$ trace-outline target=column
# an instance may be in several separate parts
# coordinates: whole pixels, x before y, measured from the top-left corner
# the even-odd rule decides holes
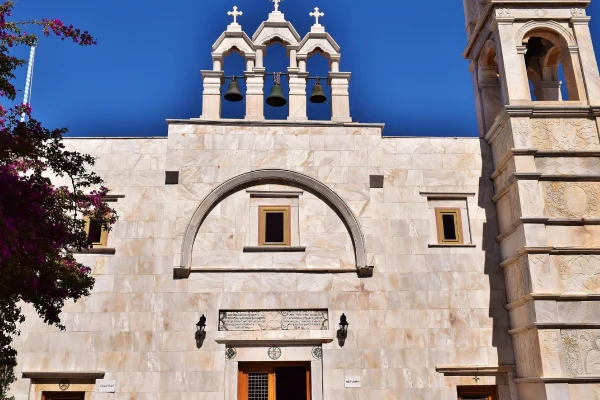
[[[220,119],[221,115],[221,88],[224,82],[224,71],[211,71],[203,70],[201,73],[203,81],[203,97],[202,112],[201,119]]]
[[[339,122],[352,122],[352,119],[350,115],[349,92],[349,82],[351,73],[339,72],[329,72],[328,83],[331,88],[331,107],[332,121]]]
[[[254,68],[254,72],[245,72],[246,84],[247,89],[246,96],[246,114],[245,119],[250,120],[264,120],[264,91],[265,71],[261,68]],[[257,64],[258,62],[258,56],[257,58]]]
[[[302,72],[297,68],[288,68],[289,80],[289,113],[288,120],[295,121],[304,121],[308,120],[307,115],[307,95],[306,90],[308,73]]]
[[[590,17],[573,17],[571,20],[579,49],[579,57],[581,61],[582,71],[588,98],[590,105],[600,106],[600,79],[597,61],[593,47],[593,44],[589,27],[589,23]]]
[[[508,105],[527,103],[531,101],[527,76],[524,60],[525,47],[515,42],[515,34],[513,24],[514,19],[510,18],[497,18],[496,19],[497,24],[495,33],[497,46],[497,57],[499,70],[505,102]],[[517,49],[518,45],[521,48]]]

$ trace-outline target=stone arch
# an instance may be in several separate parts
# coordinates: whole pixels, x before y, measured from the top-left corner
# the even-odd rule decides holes
[[[532,95],[532,99],[538,101],[580,101],[585,99],[585,87],[581,79],[582,73],[579,59],[577,43],[573,33],[564,26],[555,21],[529,21],[518,32],[516,38],[518,45],[523,45],[526,50],[524,54],[525,67]],[[562,67],[566,84],[566,91],[561,90],[564,86],[563,81],[559,79],[559,71]],[[537,56],[528,57],[530,48],[536,50],[532,52]]]
[[[223,199],[239,190],[259,184],[282,184],[299,188],[307,191],[318,197],[332,208],[338,215],[346,227],[351,238],[354,247],[356,264],[359,275],[364,276],[372,276],[373,266],[367,265],[366,242],[359,222],[350,208],[339,195],[323,183],[306,175],[293,171],[277,169],[263,169],[246,173],[233,178],[225,182],[212,191],[201,203],[196,210],[186,230],[182,243],[180,264],[177,276],[188,276],[190,271],[193,247],[196,236],[203,222],[213,208]]]
[[[572,33],[562,25],[555,21],[529,21],[520,28],[516,36],[516,43],[523,44],[527,36],[534,32],[539,36],[544,35],[543,37],[552,42],[555,43],[562,38],[568,47],[577,46],[577,43]]]

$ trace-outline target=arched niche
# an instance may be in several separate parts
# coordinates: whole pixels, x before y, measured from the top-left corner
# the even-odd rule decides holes
[[[327,204],[339,217],[345,226],[351,238],[354,249],[357,271],[360,276],[372,276],[373,266],[367,265],[366,242],[360,224],[351,209],[334,191],[324,184],[306,175],[294,171],[275,169],[262,169],[240,175],[225,182],[211,192],[201,203],[196,210],[186,230],[183,240],[181,251],[180,265],[175,270],[176,276],[181,278],[189,276],[191,269],[191,262],[194,243],[200,227],[213,208],[231,194],[252,186],[268,184],[280,184],[295,187],[311,193]]]
[[[306,60],[318,52],[329,60],[330,68],[330,72],[339,72],[339,63],[341,56],[340,51],[340,47],[327,32],[309,32],[299,45],[297,56],[301,72],[306,72]]]

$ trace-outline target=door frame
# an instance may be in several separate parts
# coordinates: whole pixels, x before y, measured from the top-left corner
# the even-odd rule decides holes
[[[260,372],[268,374],[269,390],[268,396],[269,400],[276,400],[276,368],[295,367],[301,367],[305,369],[306,381],[306,400],[311,400],[311,362],[303,362],[240,362],[238,365],[238,400],[248,400],[248,374],[252,372]]]

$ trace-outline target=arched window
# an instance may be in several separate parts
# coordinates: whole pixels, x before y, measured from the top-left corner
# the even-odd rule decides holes
[[[522,43],[526,46],[525,59],[525,64],[533,101],[576,101],[580,100],[575,68],[567,42],[563,37],[551,31],[539,29],[531,31],[525,37]]]

